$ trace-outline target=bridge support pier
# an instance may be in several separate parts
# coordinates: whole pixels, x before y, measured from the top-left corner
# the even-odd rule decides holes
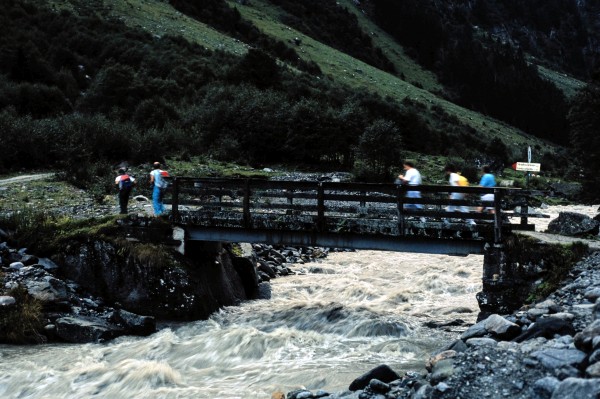
[[[531,281],[523,277],[521,273],[516,273],[520,263],[514,259],[506,248],[504,244],[487,244],[484,250],[483,279],[483,290],[476,295],[480,309],[479,319],[484,319],[489,315],[494,313],[503,315],[508,314],[521,307],[524,303],[531,291]]]

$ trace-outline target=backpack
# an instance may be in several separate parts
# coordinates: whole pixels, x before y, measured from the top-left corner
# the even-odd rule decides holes
[[[469,186],[469,183],[467,178],[461,175],[459,175],[458,181],[458,185],[461,186]]]
[[[123,175],[120,181],[120,189],[122,190],[126,190],[131,189],[133,185],[133,181],[131,179],[128,175]]]
[[[162,181],[163,183],[161,188],[164,189],[165,189],[169,188],[172,184],[171,177],[168,172],[164,170],[160,170],[160,176],[162,177]]]

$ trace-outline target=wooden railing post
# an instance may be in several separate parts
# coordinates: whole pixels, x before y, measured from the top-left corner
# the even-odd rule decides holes
[[[404,220],[404,190],[403,190],[401,185],[398,185],[396,190],[397,200],[398,222],[398,228],[399,236],[404,236],[405,232],[404,229],[405,225]]]
[[[526,226],[528,223],[528,219],[527,215],[529,212],[528,206],[529,202],[529,194],[525,194],[525,200],[524,205],[521,206],[521,212],[522,216],[521,217],[520,222],[522,226]]]
[[[324,195],[324,191],[323,182],[318,183],[317,194],[317,225],[318,231],[322,232],[326,230],[325,212]]]
[[[179,180],[176,176],[173,179],[172,201],[172,217],[173,221],[177,222],[179,219]]]
[[[244,187],[243,210],[243,220],[245,228],[250,228],[251,226],[250,200],[251,193],[250,184],[250,180],[246,179],[244,183]]]
[[[502,225],[503,221],[501,205],[503,191],[499,189],[495,188],[494,191],[494,243],[499,245],[502,241]]]

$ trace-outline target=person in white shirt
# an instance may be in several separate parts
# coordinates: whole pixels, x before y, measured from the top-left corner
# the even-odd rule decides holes
[[[168,184],[164,178],[169,175],[167,172],[160,169],[161,165],[159,162],[154,162],[153,167],[155,169],[150,172],[150,182],[153,186],[153,204],[154,214],[157,216],[161,215],[164,211],[163,198]]]
[[[406,184],[412,186],[422,185],[422,180],[420,172],[415,168],[415,161],[408,159],[403,162],[403,167],[405,171],[405,174],[400,174],[398,178],[402,184]],[[423,209],[423,204],[406,203],[404,205],[404,209]],[[420,191],[407,191],[406,198],[421,198]]]

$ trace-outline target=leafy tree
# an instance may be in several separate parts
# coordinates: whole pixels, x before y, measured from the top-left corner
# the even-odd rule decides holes
[[[401,158],[402,137],[398,128],[393,122],[383,119],[377,119],[366,128],[360,138],[358,149],[359,158],[377,175],[385,180],[389,179],[391,166],[398,163]]]
[[[570,134],[572,146],[572,154],[571,159],[573,163],[580,159],[586,189],[585,192],[591,198],[596,199],[600,198],[600,148],[600,104],[600,69],[595,75],[593,80],[583,89],[582,89],[573,102],[568,118],[570,126]]]

